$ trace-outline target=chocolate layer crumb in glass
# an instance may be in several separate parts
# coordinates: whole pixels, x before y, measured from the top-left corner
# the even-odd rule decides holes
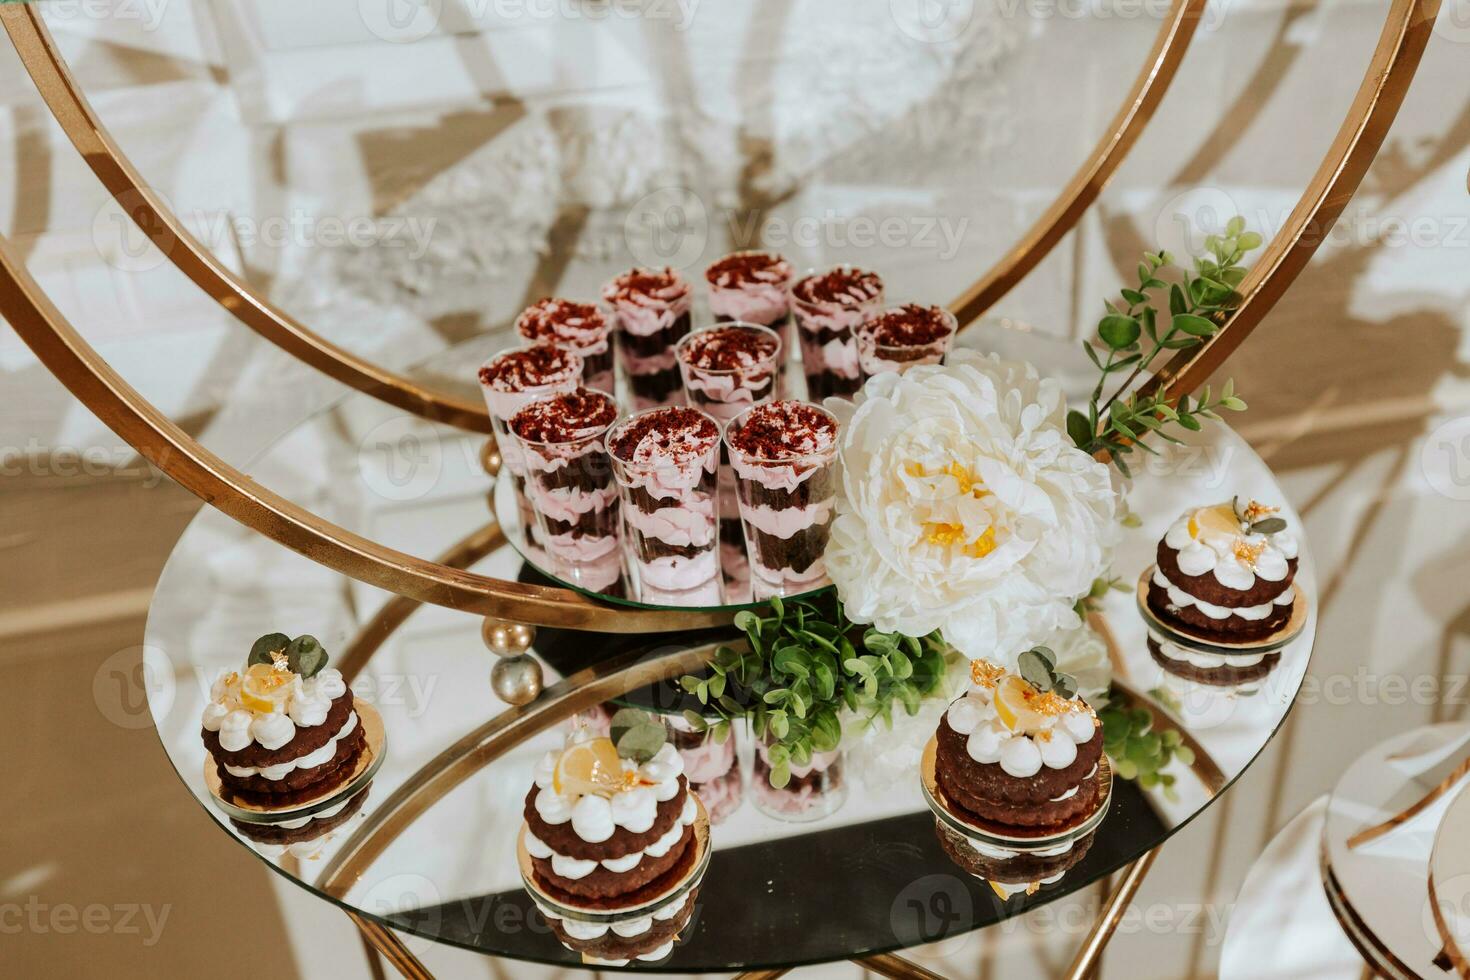
[[[560,298],[545,298],[527,308],[517,319],[516,326],[520,335],[530,343],[545,343],[568,350],[583,358],[583,385],[612,394],[614,379],[612,343],[612,321],[593,305]]]
[[[667,407],[639,413],[616,425],[607,435],[607,444],[622,499],[629,558],[638,575],[640,588],[666,593],[684,592],[717,583],[719,569],[716,513],[719,427],[711,417],[691,408]]]
[[[510,474],[528,540],[534,546],[539,547],[535,516],[525,492],[525,465],[518,442],[509,436],[508,421],[522,408],[534,401],[574,390],[579,386],[583,371],[582,361],[576,354],[550,345],[537,344],[504,352],[486,362],[479,370],[479,378],[504,466]]]
[[[768,401],[775,395],[777,373],[782,346],[777,334],[767,327],[745,323],[729,323],[702,329],[690,334],[680,342],[676,352],[689,405],[708,413],[719,421],[727,421],[752,405]]]
[[[837,811],[846,800],[847,788],[844,776],[844,755],[841,749],[830,752],[814,752],[806,764],[790,763],[788,781],[779,788],[771,785],[770,776],[772,769],[769,753],[771,741],[768,737],[757,742],[751,782],[752,799],[757,809],[771,817],[790,822],[806,822],[820,819]]]
[[[853,328],[882,306],[884,295],[883,282],[877,274],[850,266],[838,266],[825,273],[814,273],[798,281],[791,289],[792,311],[796,323],[809,399],[815,402],[830,396],[849,397],[861,387],[863,380]]]
[[[771,327],[781,339],[784,350],[789,350],[790,304],[788,290],[793,274],[792,265],[778,254],[760,251],[737,251],[722,258],[709,266],[704,273],[710,290],[710,309],[717,322],[738,321]]]
[[[855,330],[860,365],[865,378],[889,371],[903,372],[914,366],[941,363],[950,348],[957,329],[957,322],[952,313],[942,307],[908,304],[881,311],[868,317]]]
[[[825,555],[835,508],[838,421],[831,413],[814,405],[787,400],[754,407],[731,422],[725,436],[735,480],[756,598],[807,591],[826,583]]]
[[[603,287],[603,296],[615,318],[621,361],[629,382],[635,409],[643,409],[678,402],[681,380],[673,348],[691,329],[692,290],[688,282],[673,269],[654,270],[638,268],[617,277]]]
[[[527,471],[527,494],[538,520],[543,545],[554,560],[554,572],[565,575],[568,570],[585,569],[590,576],[618,551],[619,533],[618,493],[603,438],[617,418],[617,406],[611,396],[593,389],[581,388],[529,404],[518,412],[509,423],[510,432],[518,440]]]

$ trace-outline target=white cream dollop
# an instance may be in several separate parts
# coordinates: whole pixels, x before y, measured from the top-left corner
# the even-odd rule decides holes
[[[1044,759],[1037,742],[1025,737],[1012,737],[1002,746],[1000,757],[1000,765],[1005,772],[1013,777],[1024,778],[1035,775],[1043,765]]]
[[[1177,553],[1176,561],[1180,571],[1187,576],[1201,576],[1212,572],[1220,585],[1239,591],[1246,591],[1254,587],[1257,579],[1269,582],[1283,581],[1289,572],[1289,560],[1297,557],[1298,543],[1294,534],[1285,530],[1268,535],[1228,532],[1206,521],[1197,521],[1198,534],[1191,533],[1190,522],[1197,514],[1228,505],[1212,505],[1187,511],[1172,524],[1165,535],[1164,544]],[[1236,555],[1237,544],[1257,552],[1249,563]]]
[[[1035,775],[1043,765],[1052,769],[1065,769],[1076,760],[1078,747],[1095,737],[1096,715],[1089,709],[1068,712],[1046,718],[1042,727],[1035,731],[1013,732],[998,717],[988,689],[978,687],[951,704],[945,716],[945,723],[958,734],[966,736],[966,753],[979,764],[999,764],[1007,774],[1017,778],[1025,778]]]
[[[610,801],[599,796],[588,794],[579,798],[571,809],[571,821],[574,832],[582,839],[590,843],[599,843],[610,838],[616,830],[613,814],[613,805]],[[543,791],[538,797],[548,795]]]

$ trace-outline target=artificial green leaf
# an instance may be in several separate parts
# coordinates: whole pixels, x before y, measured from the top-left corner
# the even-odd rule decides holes
[[[328,655],[314,636],[304,634],[292,640],[286,648],[289,669],[303,678],[309,678],[314,676],[325,667],[328,660]]]
[[[1076,446],[1084,449],[1090,445],[1093,439],[1093,431],[1089,424],[1086,415],[1074,409],[1069,411],[1066,417],[1066,423],[1068,435]]]
[[[1277,517],[1268,517],[1250,525],[1249,529],[1251,533],[1267,535],[1277,533],[1286,529],[1288,525],[1284,519]]]
[[[259,638],[253,643],[247,658],[247,665],[262,664],[269,665],[273,663],[272,653],[286,651],[291,642],[290,638],[284,633],[270,633]]]
[[[1113,350],[1123,350],[1137,342],[1141,332],[1141,326],[1136,318],[1114,314],[1103,318],[1099,323],[1098,332],[1102,340]]]
[[[1173,322],[1174,327],[1192,336],[1201,337],[1208,337],[1214,334],[1218,328],[1213,322],[1205,318],[1192,314],[1184,313],[1175,315]]]

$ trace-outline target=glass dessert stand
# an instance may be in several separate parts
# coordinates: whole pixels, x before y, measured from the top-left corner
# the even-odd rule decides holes
[[[560,740],[573,717],[594,718],[604,703],[623,699],[672,713],[685,706],[670,679],[698,668],[714,645],[738,638],[733,630],[611,635],[541,628],[532,649],[551,675],[539,699],[504,711],[486,684],[492,662],[478,617],[418,604],[334,573],[206,509],[185,530],[158,584],[147,630],[150,667],[169,679],[151,701],[159,736],[182,781],[211,819],[279,873],[345,910],[405,976],[427,976],[413,952],[432,941],[511,959],[569,965],[583,960],[560,944],[520,884],[516,837],[536,760]],[[1278,731],[1305,674],[1315,631],[1314,616],[1265,682],[1248,692],[1207,689],[1164,674],[1148,654],[1145,626],[1129,593],[1113,592],[1092,622],[1107,643],[1117,699],[1152,714],[1157,729],[1173,728],[1196,753],[1192,767],[1174,764],[1176,798],[1115,778],[1108,812],[1077,864],[1030,887],[998,887],[951,858],[919,784],[919,758],[945,700],[895,724],[844,739],[844,801],[801,823],[769,815],[748,734],[737,732],[733,764],[709,797],[711,853],[693,916],[670,955],[630,968],[678,972],[780,970],[807,963],[854,959],[888,975],[926,975],[893,952],[991,925],[1130,868],[1079,955],[1079,972],[1093,963],[1158,847],[1227,789]],[[381,714],[389,748],[365,797],[354,801],[350,815],[314,839],[256,841],[215,806],[205,782],[199,718],[213,678],[239,665],[252,637],[277,629],[312,629],[361,698]],[[403,417],[365,395],[351,394],[282,435],[247,469],[352,530],[455,566],[512,580],[548,583],[508,542],[518,531],[487,522],[493,483],[480,466],[481,437]],[[1161,533],[1185,506],[1237,494],[1284,500],[1267,466],[1224,426],[1139,470],[1128,499],[1140,519],[1118,548],[1113,571],[1126,579],[1149,564]],[[1074,376],[1073,348],[1032,335],[981,327],[965,343],[1030,360],[1065,382]],[[451,377],[505,340],[487,337],[438,357],[423,370]],[[1297,581],[1314,595],[1313,563],[1305,550]]]

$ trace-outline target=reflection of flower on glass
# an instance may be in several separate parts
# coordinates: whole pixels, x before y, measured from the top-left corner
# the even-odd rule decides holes
[[[1013,665],[1016,655],[1056,631],[1080,626],[1074,604],[1103,572],[1115,531],[1116,496],[1107,467],[1076,447],[1065,431],[1066,406],[1060,386],[1028,365],[961,350],[943,364],[872,378],[850,404],[831,399],[828,406],[844,419],[840,456],[843,471],[827,564],[849,618],[884,631],[919,637],[937,630],[963,654]]]

